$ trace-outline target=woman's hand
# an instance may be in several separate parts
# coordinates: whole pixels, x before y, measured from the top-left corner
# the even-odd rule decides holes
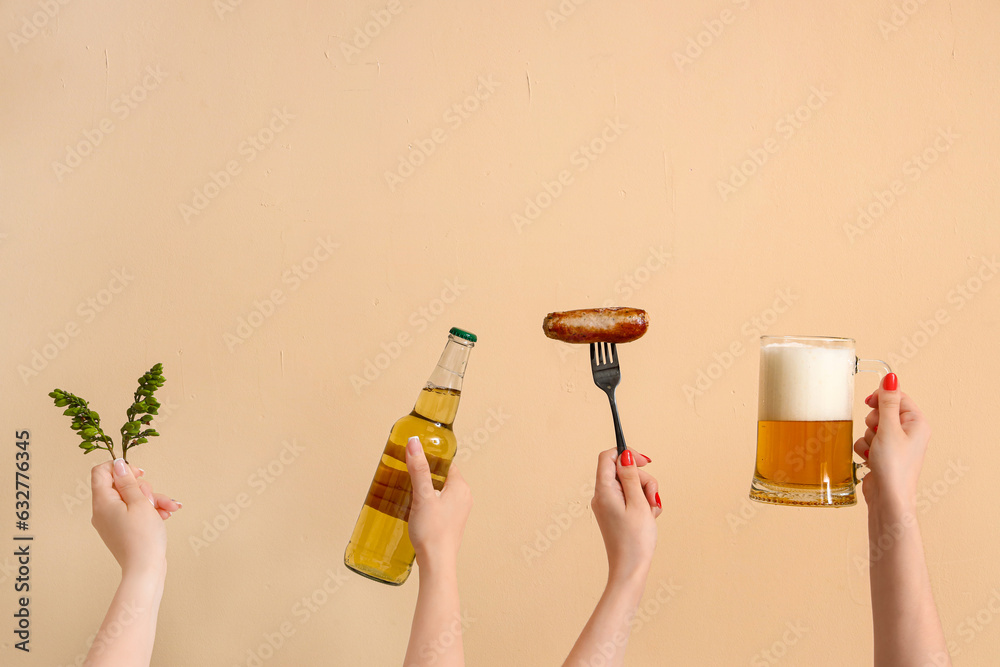
[[[640,578],[644,581],[650,566],[658,537],[655,520],[662,512],[657,480],[639,468],[650,461],[649,457],[626,450],[618,458],[616,449],[609,449],[599,455],[594,496],[591,505],[604,539],[609,565],[609,582],[626,581]]]
[[[139,468],[134,469],[121,459],[95,466],[92,470],[93,525],[122,568],[123,577],[132,573],[165,572],[166,533],[163,521],[182,506],[163,494],[154,494],[148,482],[141,480],[145,473]]]
[[[409,520],[409,536],[414,548],[418,565],[424,574],[430,568],[453,570],[457,567],[457,556],[465,525],[472,506],[472,497],[469,487],[455,465],[451,465],[444,487],[439,493],[434,489],[427,459],[418,438],[414,436],[409,439],[406,448],[406,463],[412,483],[412,496]]]
[[[891,372],[884,379],[881,387],[865,400],[872,409],[865,421],[868,428],[864,436],[855,443],[854,450],[868,461],[871,472],[864,477],[862,488],[867,503],[871,506],[886,502],[902,503],[903,508],[912,511],[916,502],[917,484],[930,434],[929,424],[921,411],[909,396],[898,390],[898,377]]]
[[[657,483],[652,476],[638,469],[651,461],[648,457],[626,449],[619,458],[616,449],[610,449],[599,454],[594,496],[591,505],[604,539],[609,565],[609,576],[603,595],[564,663],[564,667],[598,664],[614,667],[624,665],[624,656],[635,613],[642,595],[655,548],[657,536],[655,520],[662,512]]]
[[[453,463],[450,468],[443,489],[439,492],[434,489],[427,459],[418,437],[410,437],[406,449],[406,464],[411,479],[412,491],[408,528],[420,573],[420,583],[404,665],[408,667],[459,667],[465,664],[461,630],[456,631],[454,625],[460,614],[457,574],[457,557],[464,529],[472,504],[471,490]]]

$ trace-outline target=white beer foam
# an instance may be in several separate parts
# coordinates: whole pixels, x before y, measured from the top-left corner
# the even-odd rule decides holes
[[[759,387],[759,420],[776,421],[810,421],[851,420],[856,357],[853,349],[815,347],[795,342],[781,342],[764,345],[761,349]]]

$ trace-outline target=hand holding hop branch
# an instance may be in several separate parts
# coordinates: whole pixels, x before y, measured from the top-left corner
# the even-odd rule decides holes
[[[128,419],[120,429],[122,453],[122,457],[127,463],[127,452],[130,448],[148,442],[148,437],[160,435],[155,429],[149,427],[154,415],[158,414],[159,401],[154,396],[155,391],[166,382],[162,374],[162,363],[157,363],[138,379],[138,386],[133,397],[133,402],[127,410]],[[112,459],[116,458],[112,439],[105,434],[100,424],[100,416],[96,411],[90,410],[88,401],[60,389],[56,389],[48,394],[54,401],[55,407],[65,407],[63,414],[72,417],[71,427],[81,438],[80,448],[87,454],[99,448],[108,451]]]

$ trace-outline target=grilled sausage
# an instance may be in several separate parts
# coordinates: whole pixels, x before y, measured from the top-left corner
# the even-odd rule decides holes
[[[543,322],[543,331],[547,337],[569,343],[578,343],[582,344],[599,342],[624,343],[633,341],[644,335],[648,327],[648,316],[645,310],[626,307],[598,308],[548,313]]]

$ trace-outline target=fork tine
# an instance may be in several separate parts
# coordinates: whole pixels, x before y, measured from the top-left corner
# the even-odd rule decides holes
[[[612,364],[617,364],[618,360],[617,359],[616,344],[611,342],[610,346],[611,356],[611,360]]]
[[[603,343],[604,351],[604,361],[605,365],[611,365],[611,360],[609,343],[605,342]]]
[[[590,352],[592,368],[598,366],[597,356],[596,343],[590,343]]]

